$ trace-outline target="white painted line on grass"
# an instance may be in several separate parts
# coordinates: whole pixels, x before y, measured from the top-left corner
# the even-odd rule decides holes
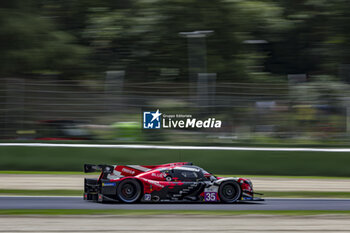
[[[177,149],[186,150],[217,150],[240,151],[273,151],[302,152],[300,151],[307,152],[350,152],[350,148],[280,148],[258,147],[230,147],[208,146],[169,146],[163,145],[165,146],[159,145],[135,145],[129,144],[120,145],[98,144],[66,144],[44,143],[0,143],[0,147],[22,146],[23,147],[61,147],[84,148],[110,148],[133,149],[160,149],[179,150]]]

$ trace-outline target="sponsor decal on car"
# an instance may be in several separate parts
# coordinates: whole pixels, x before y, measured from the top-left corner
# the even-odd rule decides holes
[[[102,183],[102,186],[116,186],[116,183]]]
[[[204,195],[204,200],[207,202],[213,202],[217,201],[217,193],[215,192],[205,192]]]
[[[183,170],[190,171],[199,172],[200,170],[196,168],[184,167],[176,167],[175,169],[179,170]]]
[[[205,187],[204,192],[216,192],[217,194],[218,190],[218,186],[211,186],[206,188]]]
[[[149,183],[159,187],[164,188],[164,185],[163,185],[156,181],[151,180],[147,180]]]
[[[135,172],[135,171],[125,168],[123,168],[122,171],[123,172],[131,174],[134,174]]]
[[[165,173],[151,173],[151,176],[159,178],[161,178],[165,177]]]
[[[145,194],[144,196],[144,200],[147,201],[151,201],[151,194]]]

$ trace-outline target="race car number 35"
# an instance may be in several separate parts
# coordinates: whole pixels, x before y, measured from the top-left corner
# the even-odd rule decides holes
[[[216,194],[216,192],[206,192],[204,193],[205,199],[205,201],[208,202],[212,202],[217,201]]]

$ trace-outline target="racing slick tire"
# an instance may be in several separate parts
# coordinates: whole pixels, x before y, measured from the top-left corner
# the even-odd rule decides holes
[[[227,181],[220,184],[219,189],[219,197],[222,202],[227,203],[233,203],[240,199],[242,192],[240,185],[235,181]]]
[[[142,191],[142,187],[140,183],[137,180],[133,179],[125,179],[118,184],[117,191],[117,198],[121,201],[125,203],[134,203],[138,201],[141,197]]]

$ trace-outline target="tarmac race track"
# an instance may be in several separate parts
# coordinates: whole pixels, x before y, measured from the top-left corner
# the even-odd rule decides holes
[[[151,210],[350,210],[350,199],[271,199],[267,199],[263,202],[249,202],[233,204],[201,203],[150,203],[141,204],[103,203],[96,203],[88,201],[84,201],[82,197],[59,197],[37,196],[0,196],[0,209],[108,209]]]

